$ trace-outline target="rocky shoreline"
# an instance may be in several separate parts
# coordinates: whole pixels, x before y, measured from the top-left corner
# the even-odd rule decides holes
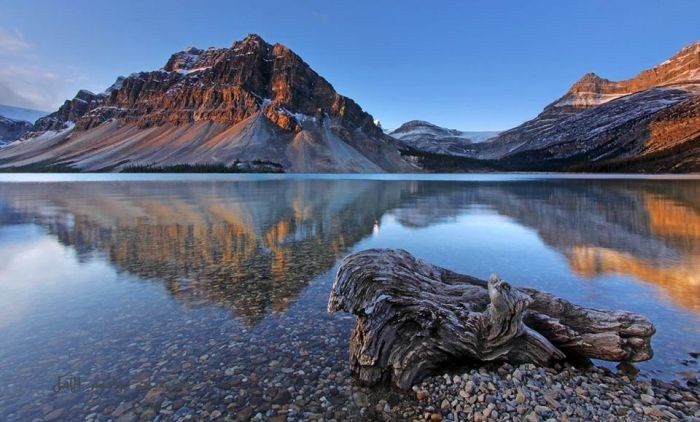
[[[314,361],[315,351],[304,352],[296,359],[273,360],[266,364],[264,357],[249,367],[216,365],[214,369],[207,365],[217,360],[214,351],[198,358],[197,367],[207,374],[207,380],[196,384],[171,381],[159,383],[141,376],[131,384],[114,384],[119,390],[83,389],[74,393],[64,391],[55,396],[48,389],[25,398],[26,404],[3,416],[8,421],[33,420],[84,420],[90,422],[182,421],[193,420],[262,421],[457,421],[524,420],[529,421],[666,420],[700,421],[700,387],[695,370],[689,370],[685,379],[668,382],[646,378],[646,374],[635,375],[633,366],[621,366],[618,372],[584,363],[567,363],[550,368],[526,364],[516,366],[505,363],[451,371],[445,374],[429,377],[407,391],[388,386],[366,387],[358,385],[345,362],[337,356],[325,364]],[[174,375],[181,380],[187,377],[182,371],[188,364],[184,363]],[[0,411],[4,398],[0,396]]]
[[[505,364],[464,371],[459,375],[447,375],[432,377],[412,388],[417,400],[416,405],[400,414],[400,419],[445,420],[525,420],[530,421],[561,420],[700,420],[700,389],[697,378],[693,377],[684,382],[676,380],[670,383],[653,379],[649,381],[635,378],[632,374],[615,373],[606,368],[592,366],[585,368],[578,368],[567,364],[553,368],[537,367],[531,364],[516,366]]]

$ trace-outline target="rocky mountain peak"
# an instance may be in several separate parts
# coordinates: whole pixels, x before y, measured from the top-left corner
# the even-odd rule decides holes
[[[203,50],[197,49],[193,47],[189,47],[185,49],[172,55],[166,64],[163,69],[167,71],[176,71],[181,69],[186,70],[191,68],[197,61],[203,52]]]
[[[655,87],[675,85],[700,81],[700,42],[696,42],[684,48],[667,60],[628,79],[620,81],[612,81],[593,73],[587,73],[573,85],[563,97],[546,107],[543,113],[544,117],[550,118],[562,113],[566,115],[590,108],[633,93],[640,92]]]
[[[440,136],[460,136],[462,132],[455,129],[447,129],[426,121],[420,120],[412,120],[404,123],[396,129],[390,132],[391,135],[398,138],[408,135],[416,134],[420,134],[423,136],[429,136],[433,137]]]
[[[294,169],[346,169],[350,171],[376,171],[382,168],[404,168],[407,164],[370,115],[351,99],[337,93],[331,84],[312,69],[301,57],[282,44],[270,44],[257,34],[251,34],[227,47],[202,49],[189,47],[171,55],[164,67],[158,70],[137,72],[118,80],[102,94],[95,94],[81,91],[57,111],[37,122],[36,131],[63,131],[71,127],[70,139],[83,139],[99,128],[106,129],[111,123],[121,136],[122,127],[151,133],[186,127],[217,127],[187,137],[201,139],[221,134],[214,142],[224,148],[224,156],[238,159],[269,160]],[[321,163],[313,163],[307,156],[320,153],[324,156]],[[233,149],[225,149],[226,141],[232,138],[240,145]],[[211,149],[203,147],[199,160],[212,154]],[[214,158],[221,161],[222,154]]]
[[[86,101],[90,101],[94,100],[97,96],[92,92],[88,90],[84,89],[80,89],[77,93],[74,98]]]
[[[683,63],[696,61],[700,59],[700,41],[696,41],[683,48],[677,53],[669,59],[658,66],[671,65],[683,65]]]
[[[601,77],[594,72],[587,73],[571,86],[568,92],[572,93],[587,92],[601,92],[609,90],[615,85],[615,83],[607,79]]]
[[[288,131],[300,131],[302,121],[327,115],[349,130],[361,129],[373,136],[379,136],[382,132],[374,123],[374,119],[350,99],[336,93],[332,85],[319,75],[291,49],[279,43],[272,45],[256,34],[251,34],[236,42],[229,48],[215,48],[203,49],[189,47],[173,54],[161,70],[136,73],[118,80],[100,96],[83,91],[64,104],[59,111],[45,118],[37,130],[61,129],[66,127],[68,120],[75,121],[77,130],[93,127],[108,119],[121,118],[136,122],[141,127],[157,126],[169,122],[178,123],[205,120],[235,124],[260,111],[281,129]]]
[[[398,128],[394,131],[401,131],[415,127],[422,126],[438,128],[440,127],[432,123],[422,120],[411,120],[404,123]]]
[[[642,72],[638,77],[643,77],[652,80],[656,79],[658,83],[669,84],[693,82],[700,81],[700,41],[696,41],[680,50],[676,55],[649,70]]]
[[[237,43],[238,44],[259,44],[267,47],[271,46],[259,35],[254,33],[250,33],[252,34],[249,34],[241,40],[239,41],[235,41],[233,45],[235,47]]]
[[[548,160],[591,161],[604,162],[611,159],[615,164],[608,169],[621,168],[628,165],[642,169],[649,168],[672,170],[697,168],[697,154],[692,152],[696,147],[700,120],[698,116],[698,97],[700,93],[700,42],[694,42],[663,62],[639,73],[634,77],[619,81],[612,81],[591,73],[586,74],[572,86],[566,94],[546,107],[537,117],[501,134],[478,151],[476,156],[483,159],[501,159],[506,157],[513,162],[541,163]],[[624,164],[627,159],[633,160]]]
[[[497,135],[499,133],[494,131],[467,132],[455,129],[445,128],[429,122],[420,120],[413,120],[406,122],[396,129],[388,132],[390,136],[400,141],[404,145],[412,149],[420,151],[439,154],[458,155],[467,155],[472,149],[473,144],[483,142]]]
[[[694,42],[684,48],[667,60],[649,69],[643,71],[629,79],[616,82],[603,78],[593,73],[587,73],[570,88],[569,92],[621,93],[632,93],[658,86],[691,82],[700,80],[700,42]]]
[[[119,76],[112,85],[105,90],[104,94],[107,95],[111,93],[113,91],[120,89],[126,77],[122,76]]]

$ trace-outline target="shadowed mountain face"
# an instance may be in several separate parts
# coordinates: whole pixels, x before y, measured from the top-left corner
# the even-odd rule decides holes
[[[501,133],[491,141],[474,147],[470,156],[481,159],[498,160],[508,168],[517,169],[664,172],[700,172],[700,42],[695,42],[664,62],[625,81],[611,81],[592,73],[585,74],[564,96],[547,106],[537,117],[517,127]]]
[[[287,171],[365,172],[404,171],[412,169],[369,115],[352,100],[337,93],[329,82],[316,73],[295,53],[281,44],[270,45],[257,35],[250,35],[229,48],[189,49],[173,54],[161,70],[135,73],[119,79],[103,93],[97,94],[83,90],[53,113],[36,121],[32,134],[20,144],[0,152],[0,166],[17,167],[59,165],[72,167],[78,170],[119,170],[129,165],[168,166],[179,164],[232,164],[236,162],[269,161],[280,165]]]
[[[700,313],[700,184],[696,181],[597,181],[444,182],[271,180],[262,182],[191,182],[0,184],[1,225],[35,222],[83,255],[99,252],[118,268],[164,285],[175,299],[189,305],[205,304],[228,308],[250,325],[268,313],[283,311],[315,277],[327,272],[360,241],[371,235],[385,215],[394,216],[401,226],[412,230],[452,221],[476,209],[491,210],[535,231],[544,242],[565,257],[572,271],[584,277],[611,274],[624,274],[660,287],[660,291],[680,306]]]
[[[15,120],[28,122],[32,124],[37,120],[42,117],[47,116],[48,112],[30,109],[2,104],[0,104],[0,116]]]
[[[12,119],[2,115],[0,115],[0,147],[10,143],[17,139],[28,131],[32,129],[32,124],[26,121]]]

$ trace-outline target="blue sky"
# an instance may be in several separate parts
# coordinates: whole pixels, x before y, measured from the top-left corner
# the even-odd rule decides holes
[[[579,77],[590,70],[610,79],[627,78],[666,59],[685,45],[700,39],[700,0],[676,1],[444,1],[438,2],[416,1],[219,1],[181,2],[156,0],[142,1],[51,1],[3,0],[0,4],[0,103],[52,110],[81,88],[102,92],[118,75],[161,68],[171,53],[188,46],[226,46],[250,33],[258,33],[269,42],[280,42],[292,48],[341,93],[354,99],[389,128],[411,119],[425,119],[444,126],[468,130],[508,129],[537,114],[544,106],[564,93]]]

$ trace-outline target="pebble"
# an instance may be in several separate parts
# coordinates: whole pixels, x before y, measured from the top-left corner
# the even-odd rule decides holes
[[[640,399],[643,403],[650,404],[654,404],[655,400],[654,397],[648,394],[641,394]]]
[[[64,413],[65,412],[63,408],[59,408],[54,410],[50,412],[44,417],[45,421],[53,421],[58,419],[62,417]]]
[[[400,410],[402,416],[425,415],[423,419],[435,420],[432,415],[438,414],[449,420],[523,420],[532,421],[641,419],[697,419],[700,391],[696,388],[686,387],[677,382],[670,383],[654,380],[650,382],[631,379],[625,374],[612,372],[604,368],[592,367],[580,369],[565,363],[554,369],[537,368],[533,365],[507,366],[492,365],[455,374],[430,377],[414,387],[417,400],[408,411]]]
[[[341,421],[388,420],[458,421],[469,420],[609,420],[696,420],[700,418],[696,372],[689,372],[676,384],[646,381],[596,368],[578,369],[568,364],[548,369],[530,365],[491,365],[429,377],[407,393],[385,388],[367,388],[354,384],[347,361],[347,334],[352,329],[353,319],[328,318],[325,309],[328,286],[321,283],[304,287],[322,290],[323,303],[318,314],[291,311],[260,320],[265,310],[255,311],[247,304],[241,318],[251,317],[249,324],[231,323],[230,310],[203,310],[194,306],[185,313],[186,322],[164,326],[156,337],[151,327],[124,325],[130,341],[121,347],[113,338],[89,340],[93,349],[102,344],[105,349],[95,354],[106,358],[98,361],[68,357],[62,364],[50,363],[81,374],[81,383],[95,383],[90,374],[115,374],[116,379],[105,379],[103,385],[124,385],[124,392],[113,389],[86,389],[75,394],[66,391],[54,396],[47,384],[30,391],[7,387],[0,398],[0,419],[12,422],[27,420],[83,420],[87,422],[153,420],[242,420],[297,421],[314,420]],[[302,327],[323,321],[323,332],[316,336],[290,327]],[[8,403],[19,402],[20,395],[28,404],[11,408]],[[176,329],[177,341],[163,333],[169,329]],[[14,395],[8,399],[5,395],[6,390]],[[88,363],[96,369],[83,369]]]
[[[134,405],[130,402],[121,402],[117,408],[113,411],[111,415],[114,417],[118,417],[125,413],[126,411],[130,410],[133,406]]]

